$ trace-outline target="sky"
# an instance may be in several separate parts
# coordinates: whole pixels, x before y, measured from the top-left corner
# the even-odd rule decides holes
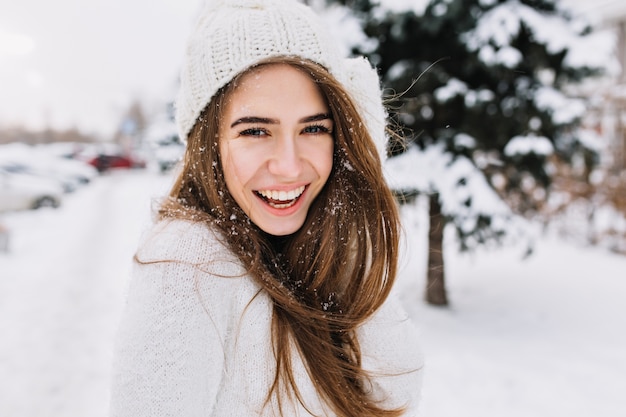
[[[85,132],[104,136],[113,134],[120,125],[121,116],[134,100],[140,100],[145,106],[148,113],[158,111],[175,96],[177,77],[186,39],[198,8],[202,0],[54,0],[0,0],[0,128],[21,125],[37,129],[49,127],[58,128],[76,127]],[[608,10],[619,0],[602,0],[594,3],[596,11]],[[584,4],[583,0],[563,0],[569,3]],[[401,0],[384,0],[392,4]],[[592,13],[587,4],[585,13]]]
[[[106,135],[116,131],[121,115],[135,98],[147,103],[147,112],[153,107],[158,108],[175,94],[177,78],[185,42],[201,0],[56,0],[52,2],[41,0],[0,0],[0,126],[25,125],[35,128],[52,127],[76,127],[84,131]]]

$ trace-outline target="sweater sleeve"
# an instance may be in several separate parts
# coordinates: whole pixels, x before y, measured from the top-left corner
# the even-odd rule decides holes
[[[139,262],[134,265],[128,292],[126,306],[119,329],[114,363],[110,413],[110,417],[210,417],[218,397],[224,369],[224,343],[228,330],[229,293],[235,292],[240,272],[234,261],[228,259],[228,253],[211,232],[205,227],[180,221],[172,221],[165,225],[158,225],[141,244],[138,254]]]
[[[408,417],[418,416],[418,406],[421,392],[423,369],[423,356],[418,335],[418,331],[403,308],[399,299],[392,295],[374,315],[357,330],[362,353],[362,363],[364,370],[370,373],[374,398],[389,408],[403,407],[406,411],[404,415]]]

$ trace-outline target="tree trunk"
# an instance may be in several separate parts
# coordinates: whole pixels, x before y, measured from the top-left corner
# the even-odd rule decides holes
[[[438,193],[434,193],[429,196],[430,203],[429,212],[430,221],[429,224],[429,238],[428,259],[427,282],[425,297],[426,301],[431,305],[446,306],[448,303],[444,279],[445,275],[443,251],[443,236],[445,220],[441,212],[441,206]]]

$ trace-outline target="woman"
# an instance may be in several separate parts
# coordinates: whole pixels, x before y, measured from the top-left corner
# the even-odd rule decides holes
[[[203,12],[190,39],[177,102],[177,123],[187,146],[184,162],[168,199],[160,205],[156,223],[139,248],[119,338],[112,396],[112,416],[415,416],[421,382],[421,358],[412,325],[389,293],[396,273],[399,219],[392,195],[383,181],[375,140],[384,140],[384,115],[376,73],[365,60],[340,59],[317,16],[296,1],[242,0],[209,5]]]

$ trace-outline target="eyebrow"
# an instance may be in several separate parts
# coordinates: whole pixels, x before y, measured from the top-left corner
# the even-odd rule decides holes
[[[238,119],[232,123],[230,127],[232,128],[240,124],[280,124],[279,120],[275,119],[255,116],[246,116]],[[324,120],[332,119],[329,113],[319,113],[314,115],[305,117],[297,121],[300,123],[307,123]]]
[[[324,120],[330,120],[332,121],[331,115],[328,113],[320,113],[315,115],[314,115],[303,118],[298,121],[301,123],[307,123]]]

